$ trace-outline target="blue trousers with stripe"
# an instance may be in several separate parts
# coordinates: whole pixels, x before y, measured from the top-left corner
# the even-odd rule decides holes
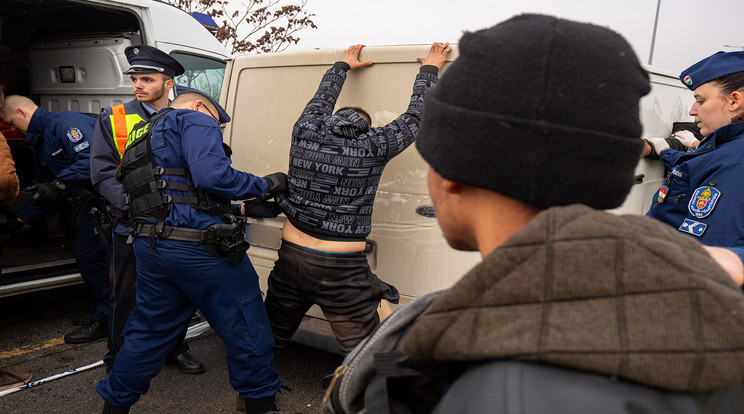
[[[273,395],[282,387],[277,373],[273,368],[273,337],[264,307],[257,274],[247,256],[239,264],[230,264],[223,258],[213,257],[201,243],[170,240],[155,240],[152,246],[147,238],[137,238],[133,244],[137,265],[136,305],[125,328],[123,345],[115,360],[111,374],[96,385],[97,392],[110,404],[118,406],[131,406],[148,390],[151,379],[162,369],[168,352],[172,349],[197,307],[226,345],[228,351],[227,362],[231,385],[243,398],[261,398]]]

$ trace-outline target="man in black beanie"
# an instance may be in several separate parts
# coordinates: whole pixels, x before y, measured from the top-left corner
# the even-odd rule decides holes
[[[697,242],[660,223],[641,216],[617,216],[600,210],[620,206],[630,189],[642,146],[639,101],[649,90],[649,80],[630,46],[622,37],[606,28],[539,15],[520,15],[486,30],[465,34],[460,42],[460,56],[426,97],[422,125],[415,145],[430,166],[428,184],[437,217],[447,242],[457,250],[479,251],[484,259],[451,288],[440,293],[403,336],[399,349],[407,357],[405,367],[424,367],[423,372],[438,372],[447,379],[434,408],[433,413],[560,413],[701,412],[714,400],[718,407],[707,412],[740,412],[744,400],[744,297],[730,277]],[[406,392],[398,402],[420,409],[424,403],[415,392]],[[404,307],[387,319],[370,341],[383,334],[386,326],[394,326]],[[354,368],[361,365],[347,359],[343,364]]]

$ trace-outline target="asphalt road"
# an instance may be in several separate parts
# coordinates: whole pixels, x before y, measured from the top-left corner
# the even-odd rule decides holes
[[[91,304],[85,285],[0,299],[0,369],[31,373],[34,381],[97,362],[106,352],[105,340],[83,345],[67,345],[61,338],[76,327],[70,322],[73,317],[87,314]],[[228,381],[226,359],[226,348],[211,330],[189,341],[190,352],[206,366],[206,372],[199,375],[182,374],[168,365],[153,380],[149,391],[132,409],[130,413],[236,413],[235,394]],[[103,403],[93,388],[96,382],[106,375],[104,368],[100,366],[5,396],[0,398],[0,413],[100,413]],[[321,383],[322,377],[331,373],[341,362],[341,356],[296,344],[292,344],[276,357],[275,364],[284,386],[277,398],[279,408],[286,413],[319,413],[320,402],[324,393]]]

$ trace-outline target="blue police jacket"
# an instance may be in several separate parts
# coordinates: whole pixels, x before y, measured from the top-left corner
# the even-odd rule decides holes
[[[705,138],[696,149],[686,152],[671,150],[664,150],[659,158],[671,172],[664,185],[655,193],[652,206],[647,215],[673,226],[680,231],[695,237],[705,245],[731,248],[744,262],[744,122],[727,125],[716,130]]]
[[[50,112],[39,106],[31,117],[24,139],[34,145],[37,162],[37,174],[39,182],[59,181],[65,184],[68,189],[90,186],[90,144],[96,119],[95,117],[75,112],[66,111]],[[44,207],[32,206],[30,202],[24,206],[19,218],[27,222],[32,220],[45,212],[49,206]]]
[[[255,197],[263,197],[268,189],[268,185],[265,179],[231,168],[231,158],[226,156],[222,143],[222,133],[217,121],[204,113],[184,109],[164,110],[169,112],[154,126],[151,138],[151,145],[155,162],[159,166],[166,168],[180,168],[190,171],[195,187],[226,199],[237,200]],[[164,224],[170,226],[197,229],[204,229],[213,224],[225,223],[220,217],[200,211],[190,205],[173,203]],[[166,182],[185,183],[184,177],[164,175]],[[188,196],[187,192],[165,189],[166,194],[183,197]]]

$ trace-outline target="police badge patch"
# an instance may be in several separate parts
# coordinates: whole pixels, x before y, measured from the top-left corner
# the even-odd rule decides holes
[[[76,143],[80,141],[84,138],[83,133],[77,128],[73,127],[68,130],[66,134],[68,138],[71,142]]]
[[[690,214],[697,218],[703,218],[709,215],[712,211],[721,195],[721,192],[713,187],[707,186],[700,187],[695,190],[689,203],[688,208]]]

